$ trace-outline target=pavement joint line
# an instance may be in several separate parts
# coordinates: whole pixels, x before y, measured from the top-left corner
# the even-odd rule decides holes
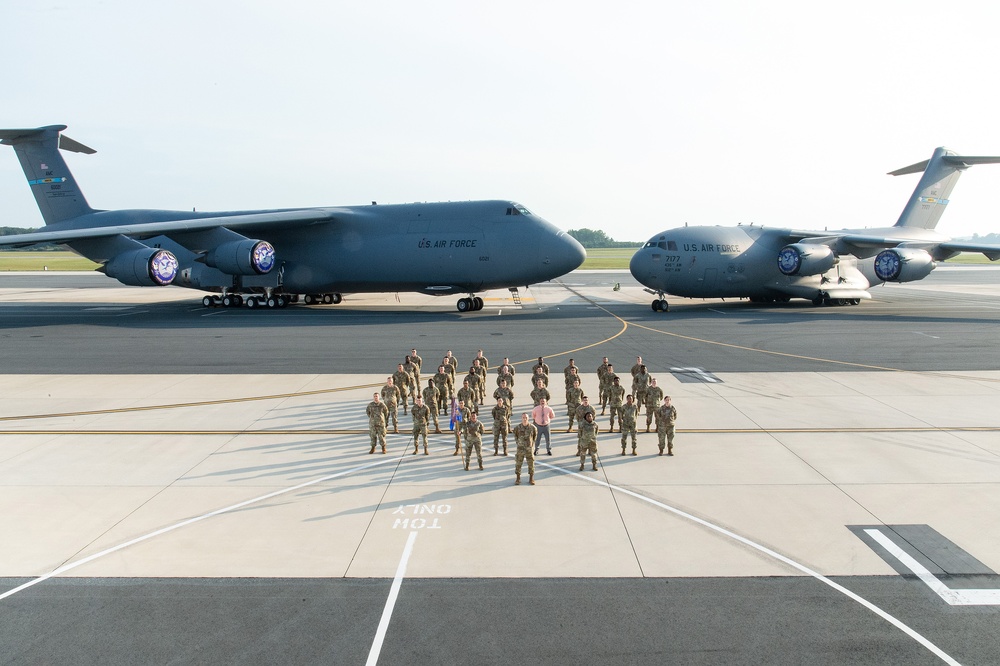
[[[535,461],[542,466],[567,475],[585,480],[593,484],[606,486],[614,492],[619,492],[655,506],[702,526],[745,545],[785,564],[825,584],[860,604],[875,614],[899,629],[946,663],[955,666],[960,666],[960,663],[918,632],[880,607],[816,571],[794,560],[748,538],[701,518],[641,494],[590,476],[542,461]]]

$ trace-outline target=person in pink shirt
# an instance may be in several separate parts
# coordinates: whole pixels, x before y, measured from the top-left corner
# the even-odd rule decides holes
[[[538,432],[534,446],[534,455],[538,454],[541,440],[544,434],[547,451],[547,455],[551,456],[550,425],[555,416],[554,412],[547,402],[546,398],[541,398],[539,404],[532,409],[532,420]]]

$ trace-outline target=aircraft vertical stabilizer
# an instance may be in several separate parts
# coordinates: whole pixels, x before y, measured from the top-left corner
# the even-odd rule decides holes
[[[928,229],[934,229],[948,204],[950,195],[962,172],[974,164],[1000,163],[1000,157],[973,157],[959,156],[943,147],[938,147],[930,159],[890,172],[889,175],[900,175],[923,172],[922,176],[895,226]]]
[[[67,127],[62,124],[31,129],[0,129],[0,143],[13,146],[46,225],[70,219],[93,212],[85,199],[58,149],[89,154],[97,152],[59,133]]]

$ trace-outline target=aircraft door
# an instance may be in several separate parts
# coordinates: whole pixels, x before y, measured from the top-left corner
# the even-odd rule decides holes
[[[717,269],[713,268],[709,268],[705,270],[702,282],[702,290],[707,293],[715,288],[717,279]]]

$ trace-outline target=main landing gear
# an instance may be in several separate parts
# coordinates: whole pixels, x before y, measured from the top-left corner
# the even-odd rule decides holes
[[[316,305],[321,304],[325,305],[338,304],[342,302],[343,298],[340,293],[327,293],[323,294],[309,294],[304,296],[304,303],[307,305]]]
[[[482,298],[477,296],[471,295],[471,297],[459,299],[457,303],[457,308],[459,312],[466,312],[483,310],[484,302]]]
[[[244,305],[249,309],[261,309],[265,308],[272,309],[284,308],[291,304],[299,302],[299,294],[278,294],[271,290],[263,295],[246,295],[227,293],[220,295],[207,295],[202,299],[203,307],[240,307]],[[329,302],[339,302],[340,295],[337,294],[338,300]]]
[[[656,295],[659,297],[652,301],[651,307],[654,312],[665,312],[669,311],[669,305],[662,292],[660,292]]]

